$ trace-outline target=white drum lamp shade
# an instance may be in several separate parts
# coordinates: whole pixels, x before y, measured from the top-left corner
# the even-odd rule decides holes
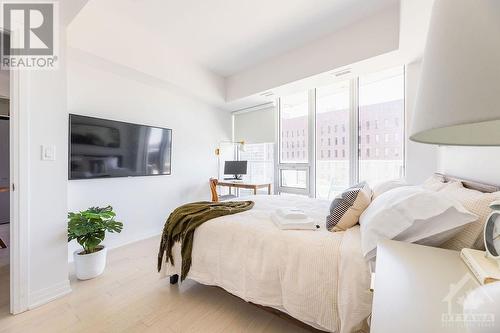
[[[424,53],[422,68],[410,137],[412,141],[432,144],[449,145],[500,146],[500,0],[436,0],[433,8],[426,47]]]

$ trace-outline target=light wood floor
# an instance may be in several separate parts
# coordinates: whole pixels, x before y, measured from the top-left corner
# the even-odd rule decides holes
[[[79,281],[73,278],[71,282],[73,290],[71,294],[41,307],[15,316],[8,315],[8,308],[6,304],[0,304],[0,333],[9,332],[93,332],[160,332],[165,333],[188,332],[288,332],[307,332],[304,329],[229,294],[218,288],[201,285],[188,280],[179,287],[170,285],[167,279],[160,279],[155,270],[157,249],[160,240],[156,237],[114,250],[109,252],[108,263],[105,273],[96,279],[85,281]],[[2,285],[0,292],[5,290]]]

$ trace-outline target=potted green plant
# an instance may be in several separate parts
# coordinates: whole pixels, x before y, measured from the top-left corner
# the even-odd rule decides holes
[[[84,211],[68,213],[68,242],[74,239],[82,246],[82,249],[77,250],[73,253],[74,257],[76,275],[78,279],[84,280],[93,278],[101,274],[104,270],[106,263],[107,248],[101,244],[105,237],[105,232],[120,233],[123,227],[123,223],[115,221],[115,214],[111,206],[101,208],[99,207],[92,207]]]

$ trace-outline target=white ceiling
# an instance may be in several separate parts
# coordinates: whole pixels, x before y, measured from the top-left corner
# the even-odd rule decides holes
[[[289,94],[299,90],[328,84],[336,79],[332,73],[347,68],[354,73],[365,73],[409,63],[421,57],[433,0],[71,0],[79,3],[76,7],[80,8],[87,2],[68,26],[67,37],[70,59],[94,65],[104,63],[107,70],[113,64],[123,74],[133,72],[136,79],[166,84],[223,110],[235,110],[265,103],[277,96]],[[267,98],[261,94],[271,91],[275,94]]]
[[[100,16],[105,12],[109,22],[126,20],[133,25],[139,25],[149,32],[148,39],[197,62],[218,75],[226,77],[280,54],[313,41],[369,15],[385,7],[398,2],[398,0],[181,0],[91,0],[93,6],[87,6],[89,10],[100,12],[95,14]]]

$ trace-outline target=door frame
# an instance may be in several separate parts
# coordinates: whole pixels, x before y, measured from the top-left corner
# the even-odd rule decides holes
[[[10,204],[10,313],[15,314],[29,310],[29,264],[30,260],[29,233],[29,225],[30,217],[29,212],[30,204],[29,199],[30,178],[29,174],[30,150],[30,127],[29,102],[28,98],[29,70],[10,69],[10,128]],[[13,30],[10,34],[11,39],[18,39],[19,33]]]

